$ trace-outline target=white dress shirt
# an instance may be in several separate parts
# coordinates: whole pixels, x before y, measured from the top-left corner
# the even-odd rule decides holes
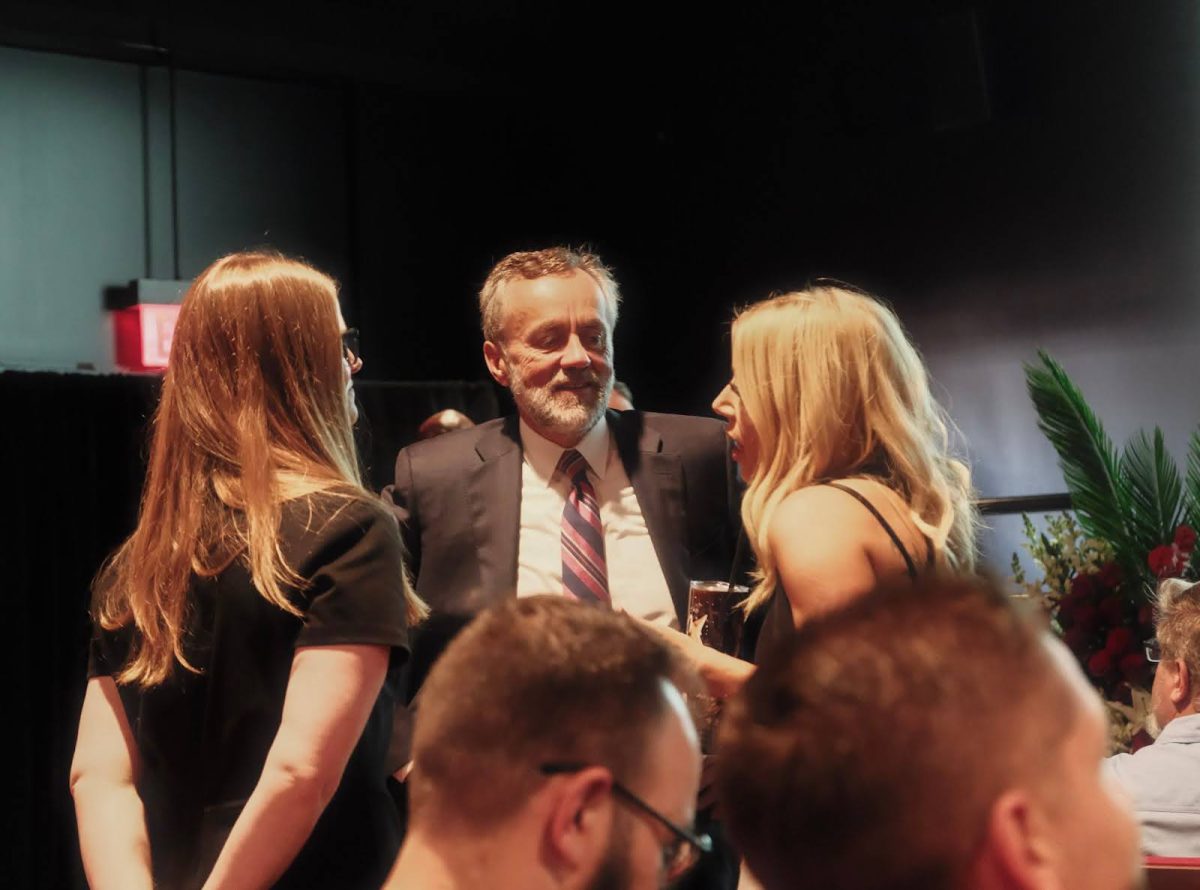
[[[599,504],[604,536],[608,586],[613,607],[645,620],[673,627],[678,627],[674,606],[641,509],[604,417],[575,448],[588,461],[588,478],[592,482]],[[555,471],[564,449],[540,436],[521,419],[520,431],[523,453],[517,588],[518,597],[549,593],[562,594],[561,530],[564,507],[571,487],[570,480]]]

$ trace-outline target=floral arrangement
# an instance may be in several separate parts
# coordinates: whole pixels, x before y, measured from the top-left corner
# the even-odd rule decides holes
[[[1153,670],[1145,655],[1144,642],[1154,636],[1153,594],[1158,581],[1170,577],[1195,578],[1200,560],[1195,529],[1200,523],[1200,429],[1191,438],[1185,479],[1165,447],[1161,430],[1136,433],[1120,453],[1113,447],[1101,424],[1063,369],[1044,353],[1039,353],[1040,363],[1026,367],[1027,384],[1039,417],[1039,427],[1055,448],[1072,501],[1073,513],[1048,517],[1043,533],[1025,516],[1026,549],[1043,574],[1038,581],[1028,582],[1017,555],[1013,555],[1014,580],[1045,607],[1054,630],[1059,633],[1105,700],[1112,717],[1112,749],[1127,750],[1148,739],[1143,734]]]

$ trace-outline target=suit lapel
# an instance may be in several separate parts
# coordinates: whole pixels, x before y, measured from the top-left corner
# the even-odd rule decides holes
[[[661,568],[671,595],[681,627],[685,626],[688,590],[688,560],[683,471],[678,454],[664,453],[662,436],[645,422],[645,416],[639,412],[618,413],[609,411],[608,418],[624,468],[631,482]]]
[[[516,594],[517,563],[520,520],[521,456],[518,419],[515,415],[505,419],[503,424],[489,431],[475,446],[481,462],[474,468],[468,481],[469,497],[479,570],[478,608],[482,608]]]

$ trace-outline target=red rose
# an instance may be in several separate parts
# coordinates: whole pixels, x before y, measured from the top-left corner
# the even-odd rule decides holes
[[[1097,608],[1100,616],[1108,625],[1119,625],[1123,623],[1126,611],[1126,606],[1124,600],[1118,596],[1108,596],[1102,600]]]
[[[1074,599],[1083,600],[1088,599],[1094,596],[1096,591],[1092,576],[1085,574],[1078,574],[1071,579],[1069,595]]]
[[[1147,560],[1150,568],[1157,578],[1163,578],[1172,574],[1175,568],[1177,550],[1173,545],[1162,545],[1153,549],[1148,555]]]
[[[1140,627],[1152,629],[1154,624],[1154,609],[1152,605],[1148,603],[1141,606],[1138,611],[1137,620]]]
[[[1064,597],[1058,602],[1056,616],[1059,621],[1061,626],[1065,628],[1073,625],[1075,612],[1078,607],[1078,603],[1069,597]]]
[[[1133,651],[1122,656],[1118,663],[1118,669],[1123,679],[1131,684],[1140,684],[1144,682],[1146,676],[1148,663],[1141,652]]]
[[[1122,571],[1118,565],[1114,562],[1108,562],[1099,569],[1095,576],[1097,583],[1110,590],[1118,587],[1123,579]]]
[[[1098,627],[1099,623],[1099,616],[1096,607],[1088,603],[1079,603],[1073,610],[1072,616],[1074,620],[1075,625],[1086,631],[1091,632],[1095,631]]]
[[[1103,679],[1112,672],[1114,665],[1112,654],[1106,650],[1101,650],[1090,657],[1087,663],[1088,670],[1096,679]]]
[[[1181,551],[1188,553],[1194,548],[1197,538],[1197,533],[1189,525],[1180,525],[1176,530],[1174,538],[1174,545]]]
[[[1114,627],[1108,632],[1104,649],[1110,653],[1117,659],[1134,645],[1136,638],[1133,632],[1129,627]]]
[[[1144,728],[1135,735],[1131,741],[1131,753],[1135,753],[1148,745],[1153,744],[1154,740]]]
[[[1076,624],[1065,631],[1063,637],[1064,642],[1068,647],[1077,657],[1082,658],[1087,652],[1092,641],[1092,635]]]

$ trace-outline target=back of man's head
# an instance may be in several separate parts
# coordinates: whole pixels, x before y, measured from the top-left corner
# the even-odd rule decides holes
[[[457,826],[477,831],[497,825],[520,809],[546,778],[538,770],[543,764],[567,762],[605,766],[622,782],[637,783],[644,749],[671,710],[665,684],[673,684],[686,691],[693,681],[675,654],[626,615],[590,607],[558,596],[516,599],[479,615],[452,643],[433,668],[423,686],[413,742],[414,771],[409,781],[413,824],[429,827]]]
[[[986,834],[991,806],[1004,789],[1052,772],[1060,745],[1080,707],[1038,630],[1028,625],[999,593],[981,580],[939,580],[919,586],[876,591],[844,610],[806,624],[766,662],[729,707],[719,739],[721,771],[718,784],[730,830],[752,869],[768,888],[791,887],[800,876],[806,886],[852,890],[944,890],[962,886]]]
[[[1200,695],[1200,593],[1200,583],[1192,583],[1179,579],[1169,579],[1159,584],[1156,607],[1156,634],[1164,660],[1178,659],[1186,666],[1192,688],[1190,700],[1184,703],[1184,709],[1195,706]]]

